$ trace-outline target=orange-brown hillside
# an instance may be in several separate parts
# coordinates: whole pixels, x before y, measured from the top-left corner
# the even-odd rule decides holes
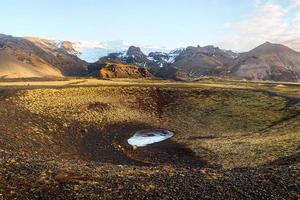
[[[105,66],[100,69],[100,77],[103,78],[145,78],[150,77],[152,76],[148,70],[144,68],[139,67],[134,65],[117,63],[104,63],[103,65]]]
[[[59,77],[71,75],[80,75],[84,73],[86,63],[75,56],[70,54],[62,48],[57,47],[55,41],[43,39],[35,38],[29,38],[15,37],[7,35],[0,34],[0,78],[18,78],[41,77]]]

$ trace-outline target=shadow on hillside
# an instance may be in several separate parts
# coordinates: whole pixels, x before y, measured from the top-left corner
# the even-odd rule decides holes
[[[131,123],[110,124],[100,130],[95,127],[91,128],[84,136],[81,143],[80,150],[81,157],[86,160],[107,163],[122,165],[140,165],[144,166],[163,165],[170,165],[186,167],[202,167],[207,166],[207,162],[196,156],[194,152],[183,145],[175,142],[171,139],[144,147],[135,149],[126,142],[135,132],[146,129],[161,128],[159,127],[152,127],[149,125],[141,123]]]
[[[286,157],[282,157],[275,160],[264,165],[265,166],[271,166],[278,165],[276,166],[285,165],[291,165],[295,164],[300,163],[300,153],[296,153],[298,154],[294,154]]]

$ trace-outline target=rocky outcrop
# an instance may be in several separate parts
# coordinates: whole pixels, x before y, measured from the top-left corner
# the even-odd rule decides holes
[[[152,77],[152,76],[149,71],[145,68],[142,68],[134,65],[118,63],[104,63],[101,65],[103,65],[101,69],[100,70],[100,77],[103,78],[135,78],[133,79],[141,78],[145,78]]]
[[[131,46],[130,46],[127,51],[127,53],[126,53],[128,57],[131,57],[137,60],[138,60],[142,61],[147,59],[147,56],[143,53],[139,47]]]

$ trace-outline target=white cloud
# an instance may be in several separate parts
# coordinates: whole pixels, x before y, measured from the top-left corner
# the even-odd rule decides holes
[[[296,5],[300,5],[300,0],[293,0],[293,3]]]
[[[298,12],[294,18],[292,23],[293,25],[291,29],[292,32],[296,32],[299,33],[300,31],[300,12]]]
[[[250,18],[241,22],[232,25],[231,27],[234,33],[228,38],[220,44],[224,48],[231,49],[239,51],[247,51],[267,41],[278,43],[283,43],[289,45],[294,48],[300,51],[300,45],[295,46],[291,41],[300,39],[300,0],[292,0],[290,4],[286,8],[278,4],[270,2],[263,2],[260,0],[255,0],[256,10]],[[292,10],[296,15],[292,17],[291,14]]]

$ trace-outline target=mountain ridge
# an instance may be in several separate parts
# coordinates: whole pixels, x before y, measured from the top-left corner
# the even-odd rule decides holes
[[[141,47],[133,46],[129,46],[126,50],[120,49],[103,56],[99,55],[98,62],[90,63],[79,58],[83,54],[79,50],[78,44],[71,41],[61,41],[31,37],[16,37],[0,34],[0,77],[5,78],[34,77],[53,77],[74,76],[99,75],[99,71],[103,63],[116,63],[123,67],[117,68],[127,70],[124,66],[131,67],[136,66],[140,68],[144,68],[153,75],[161,78],[181,80],[194,80],[206,76],[228,77],[232,78],[252,80],[287,81],[300,81],[300,52],[294,50],[281,44],[266,42],[247,52],[239,53],[230,50],[226,50],[210,45],[202,47],[200,46],[191,46],[167,52],[160,51],[156,51],[145,53]],[[115,47],[117,47],[118,43],[114,43]]]
[[[242,53],[235,63],[231,69],[232,74],[242,78],[245,78],[251,80],[263,80],[286,81],[300,81],[300,53],[290,48],[283,45],[267,42],[246,53]]]
[[[56,47],[56,43],[52,40],[29,37],[15,37],[8,35],[0,34],[0,52],[1,56],[0,65],[0,76],[4,78],[13,78],[36,77],[52,77],[75,76],[81,75],[84,71],[84,68],[87,63],[81,60],[77,57],[68,53],[62,49]]]

